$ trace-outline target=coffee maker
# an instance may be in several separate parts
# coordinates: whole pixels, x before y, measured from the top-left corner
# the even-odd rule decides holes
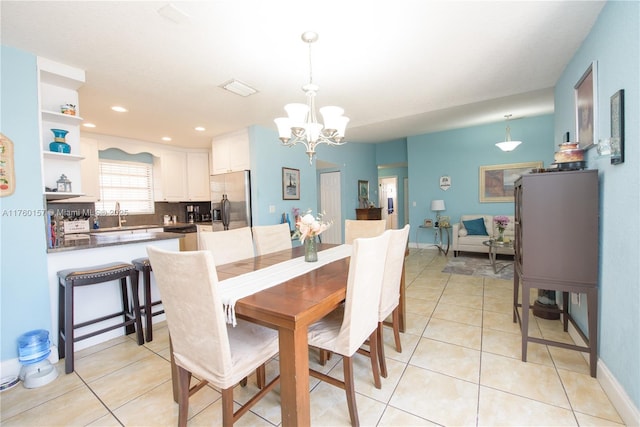
[[[194,207],[194,205],[187,205],[186,208],[186,218],[188,223],[195,223],[196,219],[196,215]]]

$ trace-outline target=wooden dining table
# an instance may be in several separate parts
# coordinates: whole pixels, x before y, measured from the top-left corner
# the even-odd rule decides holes
[[[274,286],[238,300],[235,305],[235,312],[237,316],[277,330],[279,338],[279,357],[282,426],[310,426],[309,354],[307,332],[308,326],[317,321],[338,307],[345,300],[349,266],[349,257],[330,263]],[[219,281],[260,269],[304,255],[303,247],[296,247],[291,249],[218,266],[216,268]],[[404,282],[401,292],[402,309],[400,315],[404,325]],[[318,244],[319,251],[336,246],[332,244]],[[177,397],[177,386],[174,380],[174,398]]]

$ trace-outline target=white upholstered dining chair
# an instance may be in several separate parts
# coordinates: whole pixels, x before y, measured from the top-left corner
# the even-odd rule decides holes
[[[386,227],[386,220],[345,220],[345,244],[350,244],[357,238],[378,236],[384,232]]]
[[[377,337],[378,313],[382,284],[390,234],[385,233],[377,237],[357,239],[353,241],[353,249],[349,266],[345,304],[308,327],[308,341],[311,346],[343,356],[344,381],[340,381],[310,368],[310,375],[345,390],[351,422],[354,427],[360,425],[356,406],[352,357],[363,343],[369,340],[373,349],[377,348]],[[381,388],[378,366],[377,351],[372,351],[371,356],[371,364],[376,388]]]
[[[218,282],[212,254],[206,251],[184,252],[174,252],[148,246],[147,250],[164,306],[171,343],[172,355],[177,371],[179,415],[179,426],[186,426],[188,413],[189,395],[202,388],[202,383],[189,389],[192,375],[219,388],[222,394],[223,426],[230,426],[278,383],[279,375],[264,387],[265,368],[264,364],[278,353],[278,338],[277,331],[238,319],[235,328],[226,324],[223,305],[217,291]],[[234,413],[233,388],[255,370],[257,374],[260,391],[246,404]]]
[[[390,234],[390,239],[385,264],[378,316],[377,339],[377,347],[378,358],[380,365],[380,372],[383,377],[387,378],[387,370],[384,349],[384,338],[383,336],[384,322],[391,314],[391,322],[397,352],[402,352],[399,324],[400,320],[399,315],[400,289],[405,255],[410,228],[410,225],[406,225],[403,229],[386,231]]]
[[[292,248],[291,233],[288,223],[284,223],[280,224],[274,225],[255,226],[252,228],[253,234],[253,239],[255,246],[257,256],[263,255]]]
[[[198,239],[199,250],[206,250],[212,253],[215,265],[221,265],[237,261],[254,257],[254,251],[253,240],[250,227],[244,227],[236,229],[212,232],[201,232]]]

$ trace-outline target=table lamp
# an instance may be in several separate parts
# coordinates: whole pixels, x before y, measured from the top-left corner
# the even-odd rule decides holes
[[[436,218],[436,222],[435,226],[437,227],[439,226],[440,218],[440,212],[445,210],[445,205],[444,200],[432,200],[431,203],[431,210],[436,212],[437,213]]]

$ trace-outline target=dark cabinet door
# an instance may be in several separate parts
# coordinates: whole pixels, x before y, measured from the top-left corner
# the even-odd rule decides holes
[[[597,170],[583,170],[523,175],[518,181],[515,189],[516,207],[516,261],[519,265],[522,280],[570,282],[597,285],[598,273],[598,179]]]

